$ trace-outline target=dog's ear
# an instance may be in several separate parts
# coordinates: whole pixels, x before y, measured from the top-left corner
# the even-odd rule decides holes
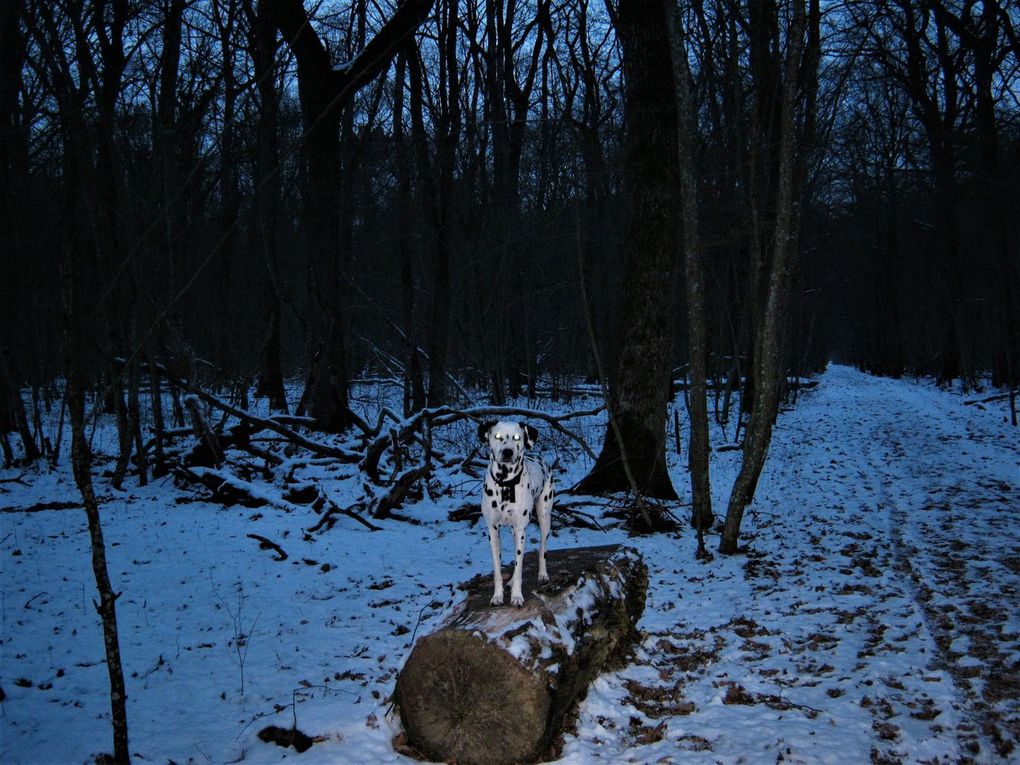
[[[488,434],[492,427],[496,424],[495,421],[486,421],[488,422],[483,422],[478,425],[478,437],[480,441],[485,442],[488,440]]]
[[[524,429],[525,435],[525,447],[530,448],[537,442],[539,435],[538,430],[530,424],[521,423],[521,427]]]

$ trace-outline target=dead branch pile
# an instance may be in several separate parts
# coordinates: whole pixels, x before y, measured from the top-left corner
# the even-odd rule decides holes
[[[458,422],[505,418],[540,421],[594,459],[593,451],[583,438],[567,426],[573,420],[598,414],[602,407],[556,415],[531,408],[480,406],[458,409],[447,406],[424,409],[405,418],[384,406],[372,425],[355,416],[356,429],[340,437],[316,432],[313,419],[288,415],[259,415],[196,386],[157,362],[151,368],[183,402],[191,427],[157,432],[145,449],[161,448],[180,486],[201,488],[206,497],[226,505],[238,504],[250,507],[270,505],[288,512],[311,510],[319,517],[307,530],[312,534],[331,528],[340,517],[350,517],[372,531],[379,528],[372,520],[402,517],[394,512],[407,500],[444,490],[433,481],[435,466],[476,479],[485,465],[472,443],[465,455],[463,445],[441,433]],[[346,508],[335,503],[319,483],[301,476],[302,470],[311,466],[338,473],[337,478],[362,477],[362,497]]]

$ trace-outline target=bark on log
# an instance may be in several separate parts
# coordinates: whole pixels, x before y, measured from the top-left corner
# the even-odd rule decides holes
[[[547,754],[597,675],[619,661],[637,633],[635,626],[644,608],[648,569],[636,550],[613,545],[548,552],[547,561],[551,582],[538,586],[536,552],[526,554],[524,563],[525,605],[521,608],[490,606],[492,574],[482,574],[461,586],[468,592],[464,601],[438,630],[418,640],[398,677],[394,696],[409,744],[429,758],[466,765],[500,765],[534,761]]]

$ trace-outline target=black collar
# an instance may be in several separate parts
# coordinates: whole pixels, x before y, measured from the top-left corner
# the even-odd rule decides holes
[[[501,489],[501,500],[505,502],[515,502],[516,486],[520,483],[524,470],[524,462],[522,459],[516,473],[504,480],[497,479],[496,474],[489,472],[495,482]]]

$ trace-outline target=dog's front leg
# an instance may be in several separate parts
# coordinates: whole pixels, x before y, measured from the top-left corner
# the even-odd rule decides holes
[[[490,602],[493,605],[501,605],[503,602],[503,584],[501,568],[501,543],[499,533],[499,528],[493,525],[489,525],[489,538],[494,570],[494,592]]]
[[[524,599],[522,589],[523,561],[525,536],[525,525],[513,527],[516,550],[515,563],[512,579],[511,596],[511,605],[519,607],[524,606]]]

